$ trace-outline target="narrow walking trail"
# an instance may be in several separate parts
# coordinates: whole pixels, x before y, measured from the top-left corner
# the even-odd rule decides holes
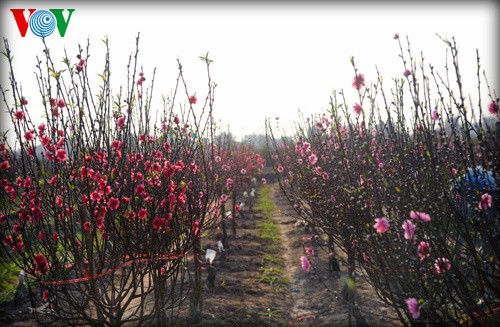
[[[342,291],[347,280],[345,274],[348,268],[341,264],[345,256],[339,252],[341,272],[330,272],[328,265],[328,256],[325,236],[320,233],[316,233],[312,228],[297,223],[300,219],[280,190],[278,185],[273,185],[272,195],[278,209],[273,218],[278,222],[283,238],[283,254],[286,261],[286,270],[289,280],[289,292],[291,297],[288,326],[348,326],[349,304],[343,300]],[[379,300],[370,285],[359,276],[356,281],[357,303],[363,318],[356,320],[352,317],[352,324],[359,326],[399,326],[400,324],[395,314]],[[312,249],[314,254],[309,257],[311,267],[309,272],[304,271],[301,266],[300,257],[306,254],[305,247]]]
[[[268,222],[258,210],[254,212],[245,211],[245,218],[237,218],[237,236],[230,238],[230,248],[226,251],[227,259],[224,265],[217,263],[218,274],[216,287],[212,288],[206,287],[204,294],[204,318],[202,323],[196,326],[348,326],[349,305],[343,300],[342,293],[346,280],[345,275],[346,267],[342,264],[343,254],[339,253],[341,264],[341,272],[330,272],[328,268],[328,255],[326,251],[324,235],[317,235],[313,229],[297,223],[300,219],[281,192],[278,185],[271,185],[268,197],[274,205],[274,213]],[[352,326],[401,326],[392,310],[384,305],[376,296],[372,287],[359,275],[356,281],[357,303],[363,319],[352,319]],[[262,225],[269,227],[269,223],[273,223],[278,243],[273,245],[262,232]],[[310,256],[311,267],[309,272],[302,270],[300,258],[305,255],[305,247],[313,250],[314,254]],[[206,239],[204,243],[211,248],[210,240]]]
[[[339,274],[329,272],[327,266],[328,254],[320,248],[322,241],[312,228],[298,224],[299,220],[295,212],[281,192],[277,185],[272,188],[273,199],[279,209],[273,218],[279,224],[281,233],[283,237],[283,253],[286,263],[286,271],[289,281],[289,292],[291,296],[291,302],[289,308],[289,326],[305,326],[316,325],[345,326],[347,321],[347,307],[343,306],[340,299],[334,293],[339,287]],[[314,253],[309,259],[311,266],[309,273],[301,268],[301,256],[305,255],[305,247],[312,249]]]

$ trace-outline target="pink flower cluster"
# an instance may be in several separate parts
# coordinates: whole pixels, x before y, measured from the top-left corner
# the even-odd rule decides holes
[[[410,217],[415,220],[421,219],[420,220],[424,221],[422,222],[427,222],[431,221],[431,218],[429,214],[422,212],[415,211],[411,211],[410,213]]]
[[[492,205],[492,198],[490,194],[486,193],[481,196],[481,200],[479,204],[479,209],[484,210],[485,210],[491,207]]]
[[[48,262],[46,258],[43,254],[35,254],[34,257],[35,267],[35,271],[40,274],[45,275],[47,272],[49,267]]]
[[[420,316],[420,312],[417,299],[413,298],[409,298],[404,302],[406,302],[408,310],[414,320],[418,319]]]
[[[82,72],[84,68],[84,66],[86,62],[86,60],[82,59],[80,59],[78,63],[75,67],[77,72],[78,73]]]
[[[356,103],[355,103],[353,107],[353,109],[356,115],[359,116],[361,113],[363,109],[362,108],[360,104]]]
[[[386,217],[383,217],[379,218],[375,218],[375,223],[373,226],[377,231],[377,233],[384,233],[388,231],[390,226],[389,222],[387,221]]]
[[[364,85],[365,87],[365,79],[363,74],[359,73],[354,78],[352,85],[355,89],[360,90]]]
[[[488,109],[488,110],[490,113],[495,115],[498,114],[499,110],[499,99],[495,100],[497,101],[493,101],[489,104]]]
[[[424,241],[421,241],[418,246],[417,250],[418,256],[419,256],[421,261],[422,261],[428,257],[430,256],[431,249],[429,243]]]
[[[138,86],[142,86],[143,82],[147,79],[144,77],[144,73],[142,72],[140,72],[139,75],[140,76],[138,80],[137,79],[137,84]]]
[[[301,259],[301,266],[304,271],[309,272],[310,270],[310,264],[308,259],[307,256],[301,256],[300,261]]]

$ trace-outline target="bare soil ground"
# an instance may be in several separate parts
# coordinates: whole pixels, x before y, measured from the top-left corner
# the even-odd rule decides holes
[[[263,217],[257,212],[250,212],[246,207],[245,218],[237,218],[237,236],[233,236],[229,241],[230,248],[226,250],[227,261],[223,264],[218,256],[215,262],[217,275],[214,287],[204,286],[203,319],[199,324],[185,324],[194,326],[349,326],[349,307],[342,296],[347,268],[341,264],[341,272],[328,272],[328,255],[311,230],[306,227],[296,225],[297,218],[290,205],[281,194],[277,186],[273,186],[272,193],[277,209],[272,219],[279,227],[282,243],[276,250],[277,262],[269,262],[265,255],[269,250],[269,244],[259,237],[258,223]],[[360,275],[356,280],[356,303],[360,314],[351,318],[352,325],[363,326],[401,326],[395,313],[378,299],[370,286]],[[5,303],[0,305],[0,326],[31,327],[38,326],[32,315],[29,300],[21,304]],[[315,254],[311,259],[313,266],[309,272],[302,271],[299,258],[304,254],[304,247],[314,248]],[[203,247],[216,248],[216,240],[212,236],[202,240]],[[183,309],[188,314],[190,304],[186,302]],[[203,278],[207,278],[207,272],[203,271]]]

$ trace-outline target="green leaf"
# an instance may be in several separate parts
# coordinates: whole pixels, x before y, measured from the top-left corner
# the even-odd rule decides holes
[[[101,78],[105,83],[106,79],[106,76],[103,74],[97,74],[100,78],[101,76]]]

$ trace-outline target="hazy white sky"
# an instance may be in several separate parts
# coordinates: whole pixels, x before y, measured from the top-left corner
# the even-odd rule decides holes
[[[475,50],[479,49],[482,59],[483,68],[487,69],[492,86],[498,87],[498,7],[494,1],[446,2],[410,2],[404,5],[395,2],[293,2],[289,4],[277,2],[244,2],[236,5],[223,2],[165,3],[135,1],[125,3],[101,1],[1,1],[1,34],[8,39],[14,53],[17,76],[30,103],[33,117],[40,99],[34,77],[35,55],[41,53],[42,46],[40,38],[28,31],[26,37],[21,37],[10,8],[75,8],[65,37],[61,38],[56,30],[47,40],[54,59],[62,57],[64,47],[76,62],[78,43],[84,44],[90,38],[92,61],[89,69],[97,74],[101,70],[104,48],[100,40],[108,35],[111,49],[112,77],[114,88],[126,83],[125,74],[128,56],[134,50],[136,34],[141,33],[139,61],[147,78],[157,67],[157,74],[155,98],[160,105],[162,94],[170,94],[176,79],[177,57],[181,60],[190,90],[202,96],[206,91],[206,76],[204,64],[197,58],[208,51],[213,61],[212,76],[217,85],[215,103],[215,117],[229,124],[233,133],[240,137],[246,134],[264,133],[264,118],[280,116],[280,122],[296,119],[298,108],[307,113],[318,112],[327,107],[332,90],[344,89],[347,95],[355,93],[350,85],[354,74],[348,58],[354,56],[358,69],[365,74],[368,83],[375,80],[375,64],[388,82],[393,77],[401,77],[403,70],[397,42],[392,38],[396,32],[402,37],[409,36],[415,56],[423,51],[427,61],[438,67],[444,66],[446,48],[436,33],[449,38],[455,36],[460,48],[462,71],[466,83],[470,82],[474,93],[475,65]],[[0,117],[2,130],[7,130],[9,117],[3,113]],[[8,85],[6,70],[2,64],[1,84]]]

